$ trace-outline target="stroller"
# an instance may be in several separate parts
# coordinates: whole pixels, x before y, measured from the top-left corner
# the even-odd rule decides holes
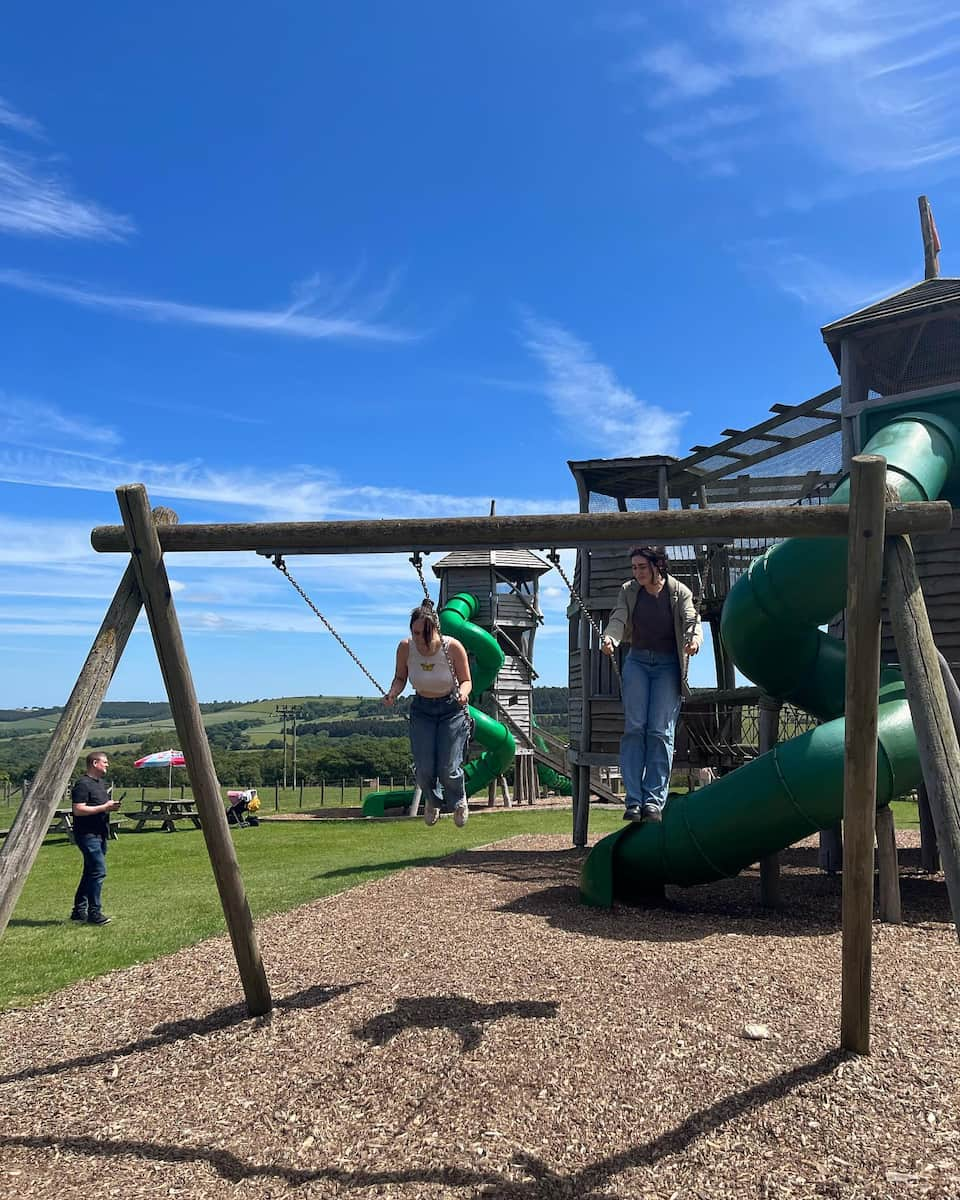
[[[240,827],[260,825],[259,819],[256,814],[261,804],[256,788],[245,790],[231,790],[227,792],[227,809],[226,813],[228,824]]]

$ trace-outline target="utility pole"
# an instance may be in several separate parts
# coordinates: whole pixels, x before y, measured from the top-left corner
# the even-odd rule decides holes
[[[296,734],[296,722],[298,717],[302,716],[302,708],[295,705],[277,704],[275,710],[282,719],[283,763],[283,787],[285,791],[287,787],[287,719],[292,717],[292,727],[293,749],[292,753],[293,775],[293,788],[297,787],[297,757]]]
[[[283,770],[282,786],[286,791],[287,785],[287,716],[288,710],[285,705],[276,705],[276,712],[281,715],[282,719]]]

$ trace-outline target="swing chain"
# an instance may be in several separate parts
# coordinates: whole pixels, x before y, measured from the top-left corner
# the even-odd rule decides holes
[[[291,574],[281,554],[276,554],[271,560],[274,566],[284,575],[310,608],[321,621],[330,633],[374,686],[382,695],[386,695],[386,691],[365,667],[358,657],[341,637],[298,583]]]
[[[603,636],[600,625],[589,611],[579,592],[562,567],[558,550],[554,548],[549,551],[547,556],[557,570],[580,609],[595,632],[598,640],[598,646],[602,646]],[[619,680],[620,671],[616,656],[612,655],[610,659],[614,672]]]
[[[461,698],[460,691],[460,681],[455,669],[445,641],[440,629],[440,618],[426,582],[423,569],[422,554],[416,550],[409,560],[414,567],[416,571],[423,590],[425,599],[424,606],[432,611],[443,653],[455,685],[456,698],[466,714],[470,702]]]

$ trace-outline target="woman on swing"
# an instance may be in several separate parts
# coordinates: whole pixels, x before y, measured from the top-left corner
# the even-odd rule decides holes
[[[441,637],[436,613],[432,605],[422,604],[412,611],[410,619],[411,638],[402,639],[397,648],[395,676],[383,702],[390,707],[400,695],[409,679],[416,693],[410,708],[410,738],[415,768],[415,779],[424,799],[424,821],[429,826],[437,824],[441,811],[453,813],[455,826],[462,827],[467,823],[468,809],[462,765],[470,735],[470,722],[466,707],[472,684],[468,657],[464,646],[452,637]]]

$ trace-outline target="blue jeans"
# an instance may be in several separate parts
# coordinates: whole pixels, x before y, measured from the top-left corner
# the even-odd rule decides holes
[[[675,727],[681,704],[680,666],[676,655],[643,650],[631,650],[624,660],[622,672],[622,695],[624,711],[624,732],[621,743],[620,762],[628,808],[647,804],[662,810],[666,802],[673,757]]]
[[[465,781],[462,766],[470,733],[469,723],[465,709],[452,697],[431,699],[416,695],[410,707],[410,739],[414,762],[416,784],[420,787],[425,797],[433,792],[448,811],[465,801]]]
[[[86,910],[91,915],[99,912],[101,907],[101,887],[106,874],[105,856],[107,849],[106,839],[90,834],[80,836],[77,840],[77,845],[83,856],[83,871],[74,901],[74,910]]]

